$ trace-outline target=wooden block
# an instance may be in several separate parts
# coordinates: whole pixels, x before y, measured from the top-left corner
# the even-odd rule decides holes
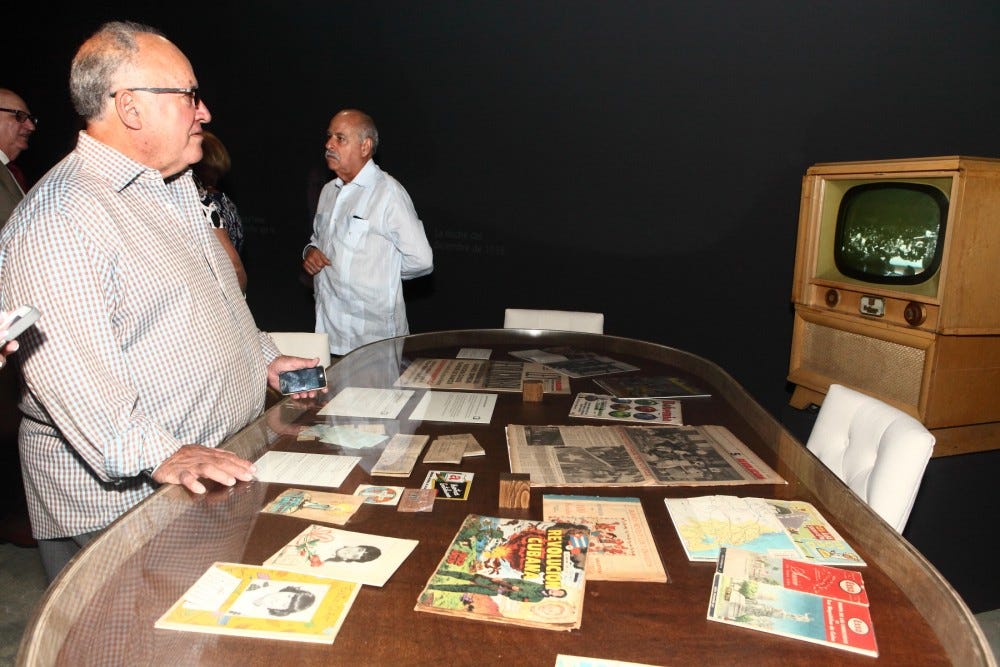
[[[527,509],[530,504],[530,475],[523,473],[500,473],[499,500],[499,507],[506,508]]]
[[[525,380],[523,383],[522,396],[522,400],[526,402],[540,402],[543,400],[544,390],[544,383],[540,380]]]

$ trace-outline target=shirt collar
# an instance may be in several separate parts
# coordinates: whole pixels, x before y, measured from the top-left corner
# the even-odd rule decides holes
[[[117,191],[122,191],[130,184],[141,177],[163,180],[159,171],[135,161],[111,146],[89,135],[85,130],[80,130],[76,150],[87,162],[100,165],[101,173]]]
[[[368,188],[374,185],[377,177],[378,168],[375,164],[373,159],[369,159],[350,183],[363,188]],[[336,180],[338,187],[342,188],[346,184],[339,176]]]
[[[5,154],[3,150],[0,150],[0,162],[4,165],[8,164],[10,161],[9,157]]]

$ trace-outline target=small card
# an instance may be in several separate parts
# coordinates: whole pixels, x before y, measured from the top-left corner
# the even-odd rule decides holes
[[[424,463],[452,463],[456,464],[460,463],[465,453],[466,448],[466,444],[464,440],[436,438],[430,445],[422,461]]]
[[[402,497],[398,506],[397,510],[401,512],[427,512],[432,511],[434,503],[437,493],[436,489],[408,488],[403,491]]]
[[[363,496],[365,504],[387,505],[394,506],[398,504],[405,487],[362,484],[355,490],[354,495]]]
[[[468,498],[474,473],[469,472],[430,470],[427,475],[421,487],[425,489],[437,489],[437,498],[455,500],[464,500]]]
[[[292,488],[286,490],[261,510],[261,512],[278,514],[340,525],[346,524],[363,502],[363,499],[353,495],[323,492]]]

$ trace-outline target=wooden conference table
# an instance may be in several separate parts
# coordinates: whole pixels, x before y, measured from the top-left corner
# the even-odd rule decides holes
[[[640,497],[670,581],[666,583],[588,581],[581,629],[568,632],[523,628],[414,612],[416,599],[466,514],[541,519],[541,489],[533,488],[527,511],[498,508],[499,473],[509,471],[505,434],[506,424],[565,424],[572,396],[579,391],[599,391],[590,379],[571,380],[571,395],[546,395],[541,403],[524,402],[520,393],[500,393],[490,425],[418,422],[405,419],[421,393],[419,389],[387,431],[435,435],[472,432],[488,455],[464,460],[460,468],[475,474],[468,500],[438,500],[430,513],[402,513],[391,507],[363,505],[344,529],[419,540],[419,545],[383,587],[363,586],[333,646],[153,629],[154,621],[216,561],[260,564],[309,524],[302,519],[262,514],[258,511],[288,485],[252,482],[195,496],[181,487],[166,486],[119,520],[75,558],[48,591],[27,628],[18,655],[19,665],[322,665],[499,664],[552,666],[559,654],[667,665],[875,665],[996,665],[985,639],[969,609],[935,567],[855,496],[718,366],[698,356],[655,344],[611,336],[517,330],[470,330],[421,334],[370,344],[348,355],[330,370],[328,400],[346,386],[390,387],[408,363],[417,358],[454,358],[461,348],[490,348],[494,359],[512,359],[508,351],[567,345],[640,366],[641,373],[679,375],[709,386],[713,397],[683,401],[683,419],[687,424],[722,424],[753,448],[788,484],[705,487],[550,489],[546,492]],[[870,564],[863,568],[880,655],[878,659],[705,620],[714,564],[688,561],[664,506],[663,497],[710,494],[770,497],[811,501]],[[285,400],[230,440],[225,446],[253,460],[269,449],[341,453],[337,447],[295,438],[301,427],[333,418],[315,416],[320,404]],[[374,461],[366,455],[338,490],[347,493],[373,480],[366,472]],[[418,487],[431,466],[418,462],[410,479],[376,478],[376,483]]]

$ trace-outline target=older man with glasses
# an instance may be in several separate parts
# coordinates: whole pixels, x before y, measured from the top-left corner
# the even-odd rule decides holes
[[[26,381],[19,438],[32,530],[50,581],[81,547],[161,484],[181,484],[194,493],[253,479],[254,464],[217,446],[262,413],[268,384],[278,389],[278,372],[318,365],[319,360],[282,356],[268,335],[258,329],[243,296],[233,266],[206,219],[190,169],[202,156],[202,127],[212,116],[197,94],[197,80],[186,56],[155,28],[129,22],[106,23],[79,48],[70,68],[70,90],[74,108],[86,123],[75,148],[37,183],[0,233],[0,308],[32,303],[44,316],[19,338],[22,375]],[[296,394],[299,399],[316,396],[313,391]]]
[[[0,229],[4,225],[15,207],[22,199],[27,189],[27,184],[16,165],[12,163],[28,146],[30,136],[36,129],[39,119],[29,111],[27,105],[21,97],[9,89],[0,88],[0,163]]]

